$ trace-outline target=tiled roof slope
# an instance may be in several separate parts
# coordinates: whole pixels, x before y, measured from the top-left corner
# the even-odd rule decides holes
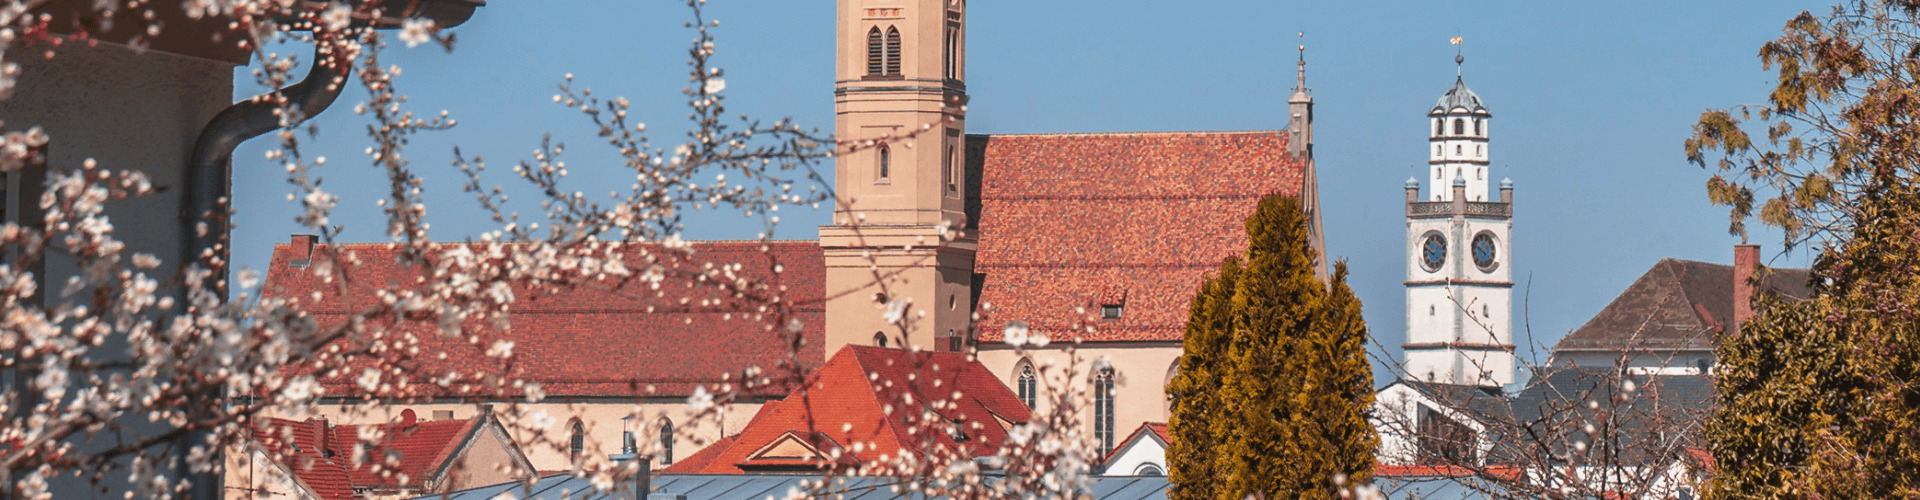
[[[687,395],[698,385],[720,384],[727,373],[737,374],[752,365],[771,371],[797,363],[808,371],[824,360],[824,260],[817,241],[752,242],[695,242],[680,269],[739,264],[737,275],[781,291],[781,300],[792,305],[802,326],[799,356],[791,356],[786,330],[748,317],[760,302],[727,300],[725,293],[687,278],[666,278],[656,293],[645,280],[607,281],[568,287],[514,284],[507,333],[495,333],[484,319],[470,320],[463,328],[514,342],[511,367],[485,355],[489,345],[439,335],[431,318],[405,325],[429,345],[409,361],[426,373],[482,370],[495,375],[511,375],[538,383],[549,396]],[[377,300],[376,290],[413,288],[422,271],[399,263],[395,244],[315,245],[314,258],[339,261],[334,276],[347,278],[329,284],[314,271],[323,266],[294,267],[294,246],[276,245],[263,297],[297,299],[321,329],[334,327]],[[638,273],[650,267],[646,255],[684,254],[630,243],[620,247],[626,266]],[[341,377],[326,380],[330,396],[357,394],[348,377],[359,372],[345,369]],[[426,396],[456,396],[475,392],[457,385],[442,389],[430,384],[413,384]],[[701,307],[702,299],[717,299],[722,305]],[[693,299],[683,306],[681,297]]]
[[[1588,350],[1661,349],[1712,350],[1715,332],[1732,329],[1734,270],[1728,265],[1666,258],[1661,260],[1585,324],[1561,340],[1554,350]],[[1811,296],[1809,271],[1805,269],[1772,269],[1763,280],[1759,289],[1787,300],[1804,300]]]
[[[483,422],[481,417],[463,420],[417,421],[411,427],[400,423],[360,425],[331,425],[325,420],[298,421],[274,418],[265,419],[256,439],[269,454],[317,494],[329,500],[355,499],[354,489],[397,489],[421,487],[450,460],[463,442]],[[377,428],[384,438],[363,455],[368,458],[357,467],[353,466],[354,449],[360,444],[358,435],[367,428]],[[389,460],[383,470],[376,473],[375,462]]]
[[[795,392],[760,413],[734,437],[718,442],[663,471],[670,474],[741,474],[750,471],[812,472],[826,465],[822,460],[773,459],[763,453],[795,437],[823,455],[838,447],[844,454],[839,465],[850,466],[873,462],[881,456],[898,456],[907,448],[916,453],[933,452],[921,447],[927,440],[909,433],[918,423],[903,422],[903,416],[920,415],[930,397],[952,402],[932,411],[963,429],[964,438],[958,439],[944,432],[933,432],[932,446],[967,456],[981,456],[995,452],[1006,438],[1006,424],[1026,422],[1031,415],[1015,394],[967,354],[948,352],[915,352],[849,344],[811,376],[804,391]]]
[[[1274,131],[1028,135],[971,135],[967,137],[969,178],[981,183],[968,191],[978,198],[968,200],[969,220],[976,221],[979,246],[975,266],[978,303],[992,305],[990,320],[982,324],[982,340],[999,341],[1004,321],[1021,320],[1040,331],[1060,336],[1078,319],[1073,310],[1081,305],[1096,313],[1102,302],[1124,301],[1120,319],[1099,321],[1094,332],[1081,334],[1088,341],[1173,341],[1181,338],[1190,302],[1206,273],[1216,270],[1224,258],[1244,252],[1246,241],[1244,223],[1262,196],[1277,193],[1298,198],[1304,190],[1307,165],[1288,156],[1285,135]]]

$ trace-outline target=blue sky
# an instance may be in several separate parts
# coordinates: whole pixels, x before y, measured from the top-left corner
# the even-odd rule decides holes
[[[1454,78],[1452,36],[1465,37],[1464,77],[1494,114],[1493,178],[1511,177],[1517,186],[1513,241],[1516,320],[1522,357],[1576,329],[1661,257],[1728,262],[1737,238],[1725,234],[1725,212],[1704,202],[1705,172],[1686,163],[1680,145],[1701,110],[1762,101],[1773,80],[1754,55],[1789,17],[1805,9],[1823,14],[1829,5],[1810,1],[1675,2],[1665,1],[1563,2],[1346,2],[1061,0],[972,2],[969,18],[969,133],[1283,129],[1300,31],[1306,32],[1309,83],[1316,100],[1316,146],[1328,253],[1348,260],[1374,336],[1391,347],[1403,342],[1403,182],[1424,166],[1426,110]],[[407,154],[429,182],[427,197],[433,238],[458,241],[486,228],[449,164],[454,147],[485,157],[501,185],[514,161],[529,158],[545,133],[570,144],[572,179],[581,188],[629,183],[586,119],[550,100],[564,74],[601,95],[625,95],[662,140],[683,120],[688,11],[679,2],[494,0],[458,31],[457,50],[391,48],[383,58],[405,68],[398,86],[416,112],[449,111],[460,126],[413,139]],[[720,20],[718,64],[727,69],[729,110],[772,119],[787,116],[827,132],[832,128],[833,3],[828,1],[712,0],[707,17]],[[366,94],[351,88],[334,108],[315,120],[321,134],[306,147],[330,162],[317,172],[343,199],[334,219],[347,227],[340,241],[386,241],[377,206],[381,177],[366,154],[365,120],[349,109]],[[244,144],[235,160],[235,261],[264,269],[272,245],[300,231],[282,172],[263,157],[270,139]],[[762,227],[733,214],[710,214],[689,222],[689,238],[751,239]],[[775,237],[810,240],[828,215],[789,211]],[[1774,266],[1805,266],[1806,251],[1780,256],[1777,234],[1754,234]],[[242,67],[236,71],[236,99],[263,92]]]

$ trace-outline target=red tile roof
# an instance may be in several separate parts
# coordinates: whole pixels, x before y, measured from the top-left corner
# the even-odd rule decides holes
[[[1170,441],[1166,423],[1152,422],[1145,422],[1125,438],[1119,441],[1120,445],[1108,451],[1107,455],[1102,459],[1101,463],[1111,465],[1129,445],[1137,438],[1142,437],[1143,432],[1157,437],[1158,442],[1164,449]]]
[[[1001,341],[1003,322],[1017,319],[1058,338],[1085,316],[1074,314],[1076,306],[1095,316],[1102,305],[1123,305],[1120,319],[1094,321],[1096,331],[1082,334],[1083,340],[1180,340],[1189,304],[1206,273],[1216,270],[1224,258],[1243,252],[1247,242],[1243,225],[1262,196],[1277,193],[1299,198],[1305,187],[1306,165],[1288,155],[1285,134],[1273,131],[1027,135],[970,135],[967,147],[971,177],[978,179],[977,200],[969,200],[970,219],[976,222],[979,250],[976,259],[980,303],[991,305],[990,320],[982,323],[982,340]]]
[[[265,419],[255,437],[269,455],[317,494],[330,500],[355,498],[354,489],[377,489],[386,490],[422,487],[455,456],[460,447],[483,421],[483,416],[464,420],[419,421],[410,426],[399,423],[360,425],[330,425],[327,421],[310,419],[302,421],[273,418]],[[381,439],[366,451],[364,461],[356,467],[353,462],[356,448],[360,445],[359,434],[364,431],[380,433]]]
[[[479,333],[486,341],[440,335],[432,316],[410,321],[400,329],[417,335],[423,347],[416,355],[390,351],[387,357],[420,374],[435,375],[451,371],[500,377],[509,375],[537,383],[550,396],[687,395],[700,385],[717,385],[753,365],[774,374],[794,365],[808,372],[824,358],[824,260],[817,242],[694,242],[691,255],[650,245],[628,244],[615,247],[625,266],[638,275],[656,263],[693,274],[668,274],[657,290],[644,280],[601,280],[563,285],[534,285],[529,279],[513,283],[506,333],[494,330],[486,319],[472,319],[461,324],[466,333]],[[399,263],[399,246],[386,244],[317,245],[314,265],[294,268],[296,245],[276,245],[263,297],[295,299],[323,330],[342,324],[353,314],[377,303],[379,290],[420,290],[423,270]],[[767,287],[753,293],[778,294],[802,326],[798,356],[791,355],[788,330],[753,317],[764,302],[738,298],[712,284],[718,282]],[[481,384],[440,386],[414,382],[409,389],[383,396],[498,395],[503,390]],[[331,396],[359,394],[351,379],[362,371],[355,367],[325,379]],[[485,356],[494,339],[514,341],[512,363]],[[724,280],[727,264],[739,265],[730,274],[745,281]],[[318,271],[334,261],[331,283]],[[347,346],[367,346],[368,339],[348,339]],[[440,244],[430,255],[465,244]]]
[[[844,452],[840,464],[844,466],[875,463],[883,456],[896,457],[906,449],[916,453],[936,452],[922,447],[929,441],[917,436],[934,428],[931,447],[965,456],[982,456],[996,452],[1006,438],[1005,424],[1026,422],[1031,414],[1015,395],[978,362],[959,352],[918,352],[863,346],[846,346],[809,378],[805,389],[767,407],[736,435],[721,441],[666,469],[665,474],[740,474],[749,471],[815,471],[825,465],[825,460],[784,458],[793,455],[770,455],[765,451],[806,448],[824,455],[837,448]],[[952,403],[934,411],[946,422],[923,424],[902,422],[911,416],[921,415],[929,398],[948,400]],[[944,432],[950,422],[959,424],[965,439],[958,439]]]

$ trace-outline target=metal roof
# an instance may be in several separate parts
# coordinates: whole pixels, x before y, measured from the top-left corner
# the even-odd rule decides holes
[[[1489,114],[1488,110],[1484,107],[1479,97],[1464,84],[1463,80],[1457,77],[1455,84],[1446,91],[1437,101],[1429,114],[1443,114],[1452,112],[1456,109],[1465,109],[1467,113],[1480,114]]]
[[[670,474],[653,476],[651,499],[695,500],[761,500],[769,498],[784,498],[790,489],[799,487],[802,481],[819,481],[821,476],[790,474]],[[560,474],[540,479],[529,487],[513,482],[442,494],[418,497],[418,500],[492,500],[498,498],[592,500],[633,499],[632,491],[626,488],[604,492],[596,491],[590,479]],[[1093,476],[1090,495],[1099,500],[1164,500],[1170,483],[1165,476]],[[894,492],[894,478],[842,477],[833,479],[834,498],[849,500],[924,499],[924,496]]]

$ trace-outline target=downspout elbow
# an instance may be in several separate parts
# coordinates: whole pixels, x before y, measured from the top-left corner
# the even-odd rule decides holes
[[[350,61],[337,60],[325,51],[325,43],[316,43],[313,64],[304,80],[270,93],[261,95],[236,103],[217,114],[200,132],[187,165],[184,207],[180,214],[184,242],[179,261],[183,272],[191,262],[200,262],[204,256],[210,272],[202,284],[204,288],[225,296],[224,280],[230,246],[228,241],[232,156],[239,145],[248,140],[278,129],[294,127],[326,110],[342,92],[351,66]],[[285,98],[289,106],[283,108],[276,103],[275,94]],[[292,114],[276,112],[283,109],[291,110]]]

